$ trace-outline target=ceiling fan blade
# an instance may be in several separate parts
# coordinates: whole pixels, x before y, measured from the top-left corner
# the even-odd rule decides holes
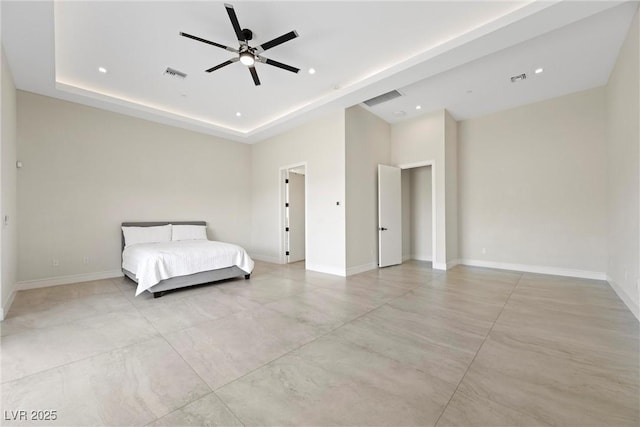
[[[233,6],[230,4],[225,4],[225,6],[238,40],[241,41],[245,41],[245,39]]]
[[[253,66],[249,67],[249,70],[253,79],[255,85],[258,86],[261,84],[256,70],[255,67],[256,66]]]
[[[260,46],[261,51],[265,51],[279,45],[284,43],[297,37],[298,37],[298,33],[294,30],[287,33],[265,43]]]
[[[237,49],[230,47],[214,42],[183,32],[178,33],[184,37],[188,38],[208,44],[227,50],[233,52],[237,53],[238,51]]]
[[[205,70],[208,73],[210,73],[228,65],[229,65],[238,61],[238,58],[236,57],[215,66],[209,69]]]
[[[264,62],[267,64],[286,70],[294,73],[298,73],[300,69],[280,62],[271,59],[265,58],[264,57]]]

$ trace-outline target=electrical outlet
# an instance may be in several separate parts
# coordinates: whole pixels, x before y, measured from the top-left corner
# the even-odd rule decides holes
[[[58,267],[59,265],[59,260],[57,259],[52,259],[52,266],[54,267]]]
[[[487,252],[486,248],[482,248],[482,254],[486,254]]]
[[[86,257],[83,257],[83,263],[84,265],[88,265],[90,262],[90,261],[88,256],[84,256]]]

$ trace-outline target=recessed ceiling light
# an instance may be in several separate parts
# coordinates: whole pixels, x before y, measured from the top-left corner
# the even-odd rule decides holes
[[[236,117],[241,117],[242,116],[241,112],[236,112]]]
[[[417,105],[415,108],[417,109],[415,110],[420,110],[422,108],[421,105]]]
[[[535,70],[535,74],[539,74],[543,72],[544,71],[543,68],[538,68]]]
[[[470,94],[473,93],[473,90],[470,89],[466,91],[466,94]]]
[[[316,70],[313,68],[309,68],[308,73],[312,75],[316,73]]]
[[[98,70],[99,72],[103,73],[107,73],[107,69],[103,67],[99,67]]]

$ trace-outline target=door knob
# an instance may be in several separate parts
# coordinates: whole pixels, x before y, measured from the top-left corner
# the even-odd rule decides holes
[[[380,226],[379,231],[386,231],[387,229],[388,228],[381,227]]]

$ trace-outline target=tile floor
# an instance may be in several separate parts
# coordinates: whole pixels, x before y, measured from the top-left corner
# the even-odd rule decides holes
[[[283,266],[258,262],[251,280],[236,280],[175,292],[155,300],[148,295],[134,298],[134,284],[122,278],[19,292],[7,318],[1,325],[2,425],[193,425],[262,426],[269,425],[448,426],[547,425],[638,426],[640,422],[639,359],[639,323],[605,282],[457,266],[446,273],[431,270],[429,263],[414,262],[343,278],[305,271],[303,264]],[[33,420],[31,411],[56,411],[56,421]],[[14,420],[22,415],[29,421]]]

